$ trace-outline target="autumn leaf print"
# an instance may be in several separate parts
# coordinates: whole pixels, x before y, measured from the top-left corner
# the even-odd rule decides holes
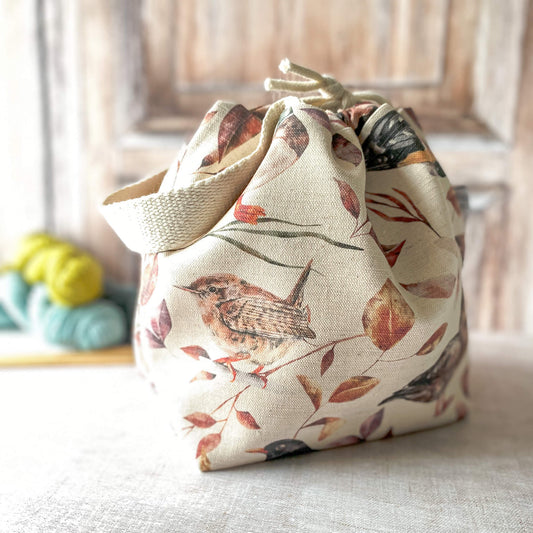
[[[239,104],[231,109],[225,116],[220,125],[218,135],[218,147],[216,151],[204,157],[200,168],[221,162],[223,158],[236,148],[240,146],[255,136],[261,131],[262,121],[255,113],[250,111],[243,106]]]
[[[208,414],[200,412],[196,412],[191,414],[184,417],[184,419],[191,423],[193,425],[197,427],[204,428],[208,428],[214,425],[216,421],[213,417]]]
[[[449,298],[451,295],[455,286],[456,278],[453,274],[446,274],[415,283],[405,284],[401,284],[402,287],[417,296],[424,298]]]
[[[415,355],[420,356],[426,355],[432,352],[441,341],[447,329],[448,323],[443,323],[431,336],[416,353]]]
[[[403,241],[397,244],[389,245],[380,245],[384,255],[391,268],[395,265],[398,258],[406,241],[407,240],[403,240]]]
[[[334,358],[334,348],[332,347],[325,353],[321,361],[321,376],[325,375],[324,374],[329,368],[333,362]]]
[[[263,186],[273,180],[298,161],[306,149],[309,143],[309,135],[304,125],[296,116],[291,108],[287,108],[280,116],[272,141],[269,151],[256,173],[248,188],[249,191]]]
[[[248,205],[242,204],[242,194],[238,199],[235,206],[234,212],[234,216],[236,220],[250,224],[257,225],[259,217],[264,217],[266,214],[265,210],[261,207],[257,205]]]
[[[327,449],[333,448],[342,447],[358,444],[364,441],[359,436],[353,435],[348,435],[337,440],[331,443],[327,447]]]
[[[152,318],[151,323],[152,330],[147,329],[146,333],[150,346],[154,348],[164,348],[165,344],[164,342],[172,326],[170,315],[165,300],[162,301],[159,307],[157,316]]]
[[[414,323],[415,317],[414,313],[401,294],[390,279],[387,279],[381,289],[368,301],[363,314],[362,320],[365,333],[378,348],[384,351],[390,349],[400,341],[412,327]]]
[[[360,164],[363,158],[361,150],[343,136],[337,133],[335,133],[332,138],[332,149],[337,158],[352,163],[356,166]]]
[[[361,424],[360,429],[360,433],[362,438],[366,440],[373,433],[378,429],[381,424],[382,420],[383,420],[384,408],[380,409],[380,410],[369,417]]]
[[[322,392],[320,387],[309,378],[303,375],[297,375],[297,377],[316,410],[318,410],[321,404],[322,396]]]
[[[257,423],[252,415],[248,411],[243,411],[235,410],[237,419],[239,423],[248,429],[255,430],[261,429]]]
[[[147,304],[155,288],[157,282],[158,272],[158,253],[154,254],[148,254],[144,256],[145,265],[142,273],[141,280],[140,304],[143,305]]]
[[[358,136],[359,135],[364,125],[377,108],[377,106],[373,103],[367,102],[363,102],[339,112],[338,115],[346,125],[350,126]]]
[[[433,232],[440,237],[437,231],[433,228],[428,220],[413,201],[408,194],[401,190],[394,188],[392,189],[401,199],[390,194],[382,193],[375,193],[368,191],[366,193],[366,202],[369,211],[388,221],[395,222],[412,223],[419,222],[424,224]],[[405,214],[402,215],[388,214],[383,211],[383,207],[387,208],[399,210]]]
[[[329,399],[329,402],[336,403],[343,403],[348,401],[352,401],[361,397],[368,393],[374,387],[379,384],[379,379],[368,376],[354,376],[345,381],[338,386]]]
[[[316,426],[323,426],[319,435],[318,441],[321,441],[325,439],[330,436],[342,426],[343,426],[345,422],[342,418],[334,417],[325,417],[313,422],[306,425],[301,429]]]
[[[221,441],[221,437],[220,433],[213,433],[207,435],[201,439],[198,445],[197,449],[196,458],[206,454],[213,450],[219,445]]]
[[[196,360],[199,360],[200,357],[207,358],[209,359],[209,356],[206,350],[199,346],[193,345],[192,346],[188,346],[184,347],[181,348],[182,351]]]
[[[332,129],[330,121],[326,113],[320,109],[316,108],[303,108],[302,111],[306,113],[319,123],[321,125],[329,131],[332,132]]]
[[[442,397],[438,399],[435,405],[435,409],[434,416],[437,417],[443,414],[447,409],[454,399],[453,395],[447,398]]]
[[[348,183],[344,181],[334,178],[338,186],[341,198],[342,203],[345,208],[353,217],[357,219],[360,213],[360,203],[354,191]]]

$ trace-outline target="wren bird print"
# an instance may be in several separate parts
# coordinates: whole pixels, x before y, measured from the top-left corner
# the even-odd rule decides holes
[[[283,357],[294,343],[301,339],[314,339],[316,335],[309,326],[310,312],[309,307],[303,307],[303,291],[311,270],[312,259],[303,270],[290,294],[285,298],[281,298],[232,274],[216,274],[198,278],[189,286],[178,287],[194,295],[201,312],[202,319],[213,335],[217,344],[229,356],[216,361],[226,363],[235,377],[235,371],[230,363],[246,359],[258,365],[254,373],[260,372],[264,366],[272,363]]]

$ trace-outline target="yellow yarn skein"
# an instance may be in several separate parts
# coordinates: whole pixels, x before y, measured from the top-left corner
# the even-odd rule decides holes
[[[35,233],[23,238],[18,245],[12,265],[15,270],[23,270],[28,262],[40,251],[58,242],[55,238],[45,233]]]
[[[103,271],[101,265],[91,256],[69,243],[55,239],[49,235],[43,233],[31,235],[24,239],[19,246],[14,263],[15,268],[21,271],[26,282],[30,283],[45,282],[48,288],[49,296],[53,303],[71,307],[86,304],[100,297],[103,292]]]
[[[68,306],[78,306],[92,301],[100,297],[103,292],[103,273],[102,268],[98,262],[88,254],[82,252],[74,256],[66,249],[55,253],[47,265],[45,280],[49,290],[50,299],[55,303]]]

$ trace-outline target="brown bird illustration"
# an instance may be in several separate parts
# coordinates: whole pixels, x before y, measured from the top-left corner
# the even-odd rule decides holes
[[[309,328],[310,314],[309,307],[302,305],[304,288],[311,270],[312,259],[305,267],[287,298],[283,299],[234,275],[225,273],[201,277],[188,286],[178,286],[183,290],[194,294],[200,307],[202,319],[214,336],[217,344],[229,356],[215,361],[227,364],[233,375],[232,382],[235,378],[236,372],[231,363],[247,359],[260,366],[252,372],[257,374],[267,365],[281,358],[296,341],[303,339],[313,339],[317,335]]]

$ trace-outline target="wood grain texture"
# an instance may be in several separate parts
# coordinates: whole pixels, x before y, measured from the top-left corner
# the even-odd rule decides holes
[[[20,237],[29,232],[41,229],[46,225],[48,212],[46,202],[46,151],[44,143],[45,120],[43,116],[41,73],[42,64],[37,45],[39,41],[39,16],[37,2],[33,0],[9,0],[0,3],[0,46],[3,51],[0,55],[0,162],[2,166],[0,205],[0,263],[8,260]]]

